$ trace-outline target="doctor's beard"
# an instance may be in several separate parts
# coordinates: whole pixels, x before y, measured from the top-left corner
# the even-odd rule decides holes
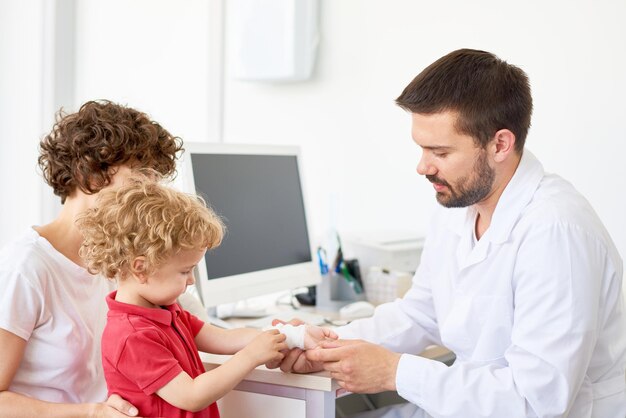
[[[470,206],[482,200],[491,192],[495,177],[495,171],[489,165],[487,161],[486,152],[482,151],[479,155],[475,163],[472,171],[473,175],[472,177],[467,176],[459,178],[454,187],[447,182],[433,175],[426,175],[426,178],[432,183],[438,183],[447,186],[449,193],[439,192],[436,193],[436,200],[443,206],[449,208],[457,208]]]

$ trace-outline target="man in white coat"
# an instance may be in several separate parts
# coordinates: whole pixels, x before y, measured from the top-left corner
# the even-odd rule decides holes
[[[403,408],[406,417],[571,417],[626,418],[626,320],[622,290],[623,264],[613,242],[589,203],[565,179],[545,173],[540,162],[524,146],[532,114],[532,100],[527,75],[520,69],[487,52],[463,49],[450,53],[430,65],[407,86],[396,102],[412,114],[412,138],[423,152],[416,171],[432,182],[440,208],[434,216],[412,287],[404,298],[379,306],[372,318],[359,320],[336,330],[341,339],[309,352],[291,351],[280,365],[284,371],[306,372],[323,369],[328,370],[341,386],[352,392],[367,393],[394,390],[411,403]],[[430,344],[444,345],[457,355],[452,367],[416,355]]]

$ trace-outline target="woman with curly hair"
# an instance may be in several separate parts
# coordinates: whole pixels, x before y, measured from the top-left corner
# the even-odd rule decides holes
[[[0,252],[0,388],[0,416],[21,417],[120,417],[137,415],[137,409],[116,395],[105,401],[107,392],[100,359],[100,338],[106,319],[105,296],[113,290],[110,282],[88,272],[78,254],[83,238],[75,223],[78,214],[94,206],[99,191],[117,187],[137,169],[148,168],[166,177],[174,173],[177,154],[182,148],[180,138],[174,136],[142,112],[106,101],[89,101],[73,114],[59,113],[53,129],[40,143],[39,165],[45,180],[60,198],[63,206],[57,218],[47,225],[31,227]]]

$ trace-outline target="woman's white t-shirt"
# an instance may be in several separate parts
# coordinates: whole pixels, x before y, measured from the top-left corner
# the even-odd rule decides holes
[[[0,251],[0,327],[22,338],[27,341],[23,359],[8,390],[45,401],[75,403],[105,401],[107,393],[101,363],[100,344],[107,313],[105,296],[115,288],[114,284],[104,278],[90,274],[60,253],[34,230],[30,228],[22,235]]]

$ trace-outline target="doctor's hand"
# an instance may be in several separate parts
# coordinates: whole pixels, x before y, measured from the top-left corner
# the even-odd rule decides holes
[[[395,353],[377,345],[359,340],[339,340],[335,341],[326,341],[321,343],[319,348],[306,351],[304,354],[309,361],[316,364],[322,363],[324,370],[330,371],[331,376],[336,380],[341,387],[351,392],[360,393],[375,393],[388,390],[396,390],[396,373],[401,354]]]
[[[284,358],[280,364],[274,366],[273,368],[279,367],[283,372],[290,373],[302,373],[300,374],[308,373],[323,371],[323,364],[319,362],[314,362],[307,359],[306,352],[298,348],[295,348],[285,353]]]
[[[306,357],[303,350],[296,348],[289,350],[285,350],[282,352],[285,356],[281,361],[273,362],[266,364],[266,367],[272,369],[280,367],[283,372],[304,373],[318,372],[323,370],[322,364],[309,361]],[[294,326],[305,325],[304,321],[295,318],[286,323]],[[285,322],[280,320],[275,319],[272,323],[272,325],[285,324]],[[329,334],[330,338],[334,337]],[[336,339],[334,332],[332,333]]]
[[[338,338],[337,334],[333,330],[329,328],[322,327],[310,325],[301,325],[305,327],[304,342],[304,348],[307,350],[316,348],[321,342],[329,340],[337,340]]]

